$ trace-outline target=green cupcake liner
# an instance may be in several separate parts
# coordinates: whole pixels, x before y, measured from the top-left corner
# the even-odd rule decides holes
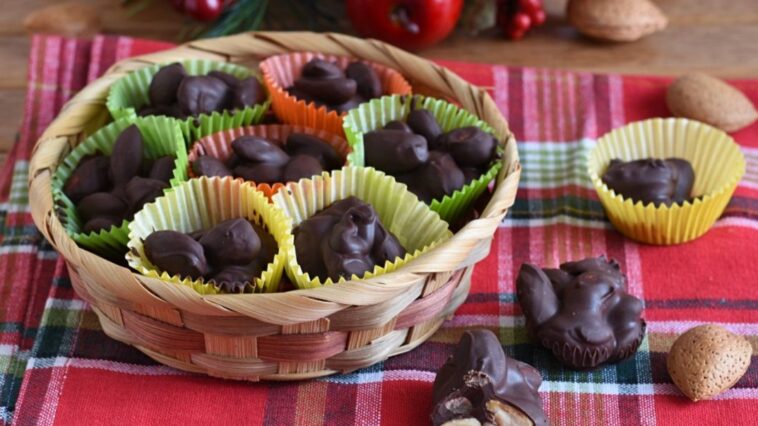
[[[277,290],[284,270],[287,253],[294,249],[294,238],[291,233],[292,221],[282,210],[271,204],[265,194],[257,189],[250,183],[231,178],[213,178],[202,177],[191,179],[178,186],[137,213],[129,226],[129,237],[127,259],[130,266],[144,275],[175,284],[188,286],[201,294],[217,294],[222,293],[212,282],[169,274],[156,268],[146,256],[144,249],[144,240],[155,230],[173,230],[186,233],[207,229],[227,219],[244,218],[264,227],[274,238],[278,246],[277,253],[260,276],[253,279],[245,289],[247,293],[258,293],[273,292]]]
[[[404,120],[413,109],[427,109],[434,115],[444,132],[463,127],[475,126],[488,133],[495,134],[492,128],[473,114],[457,106],[446,101],[419,95],[410,96],[394,95],[371,100],[348,112],[344,120],[344,131],[353,151],[348,156],[348,164],[361,166],[365,166],[365,156],[363,142],[363,134],[380,128],[392,120]],[[461,216],[469,207],[486,189],[489,184],[497,175],[503,165],[501,160],[504,150],[501,140],[497,150],[498,157],[484,174],[444,198],[433,200],[429,206],[450,224]]]
[[[440,219],[439,215],[432,211],[403,185],[390,176],[373,168],[357,167],[343,167],[342,169],[324,173],[319,176],[290,183],[272,197],[272,202],[283,210],[295,227],[308,218],[339,200],[354,196],[372,205],[384,226],[395,236],[408,253],[404,258],[378,265],[360,277],[352,276],[351,280],[366,279],[393,271],[411,261],[420,255],[452,237],[446,222]],[[286,271],[297,288],[315,288],[335,283],[329,278],[323,281],[304,272],[297,262],[296,250],[294,244],[288,250]],[[344,277],[339,282],[347,281]]]
[[[117,138],[129,125],[136,124],[142,135],[147,158],[153,159],[167,155],[175,156],[173,177],[169,183],[173,187],[186,180],[188,165],[187,152],[181,130],[177,120],[165,117],[144,117],[142,118],[127,118],[118,120],[102,128],[87,138],[67,155],[57,169],[52,179],[52,193],[60,219],[69,235],[80,245],[111,259],[123,258],[128,240],[128,221],[123,221],[121,225],[86,234],[81,232],[83,224],[72,201],[63,192],[64,185],[83,157],[99,151],[107,155],[111,153]]]
[[[137,117],[137,109],[149,102],[148,89],[153,77],[164,64],[157,64],[152,66],[144,68],[131,72],[114,83],[109,92],[106,105],[114,119]],[[197,117],[192,117],[179,121],[184,136],[190,145],[195,140],[215,132],[231,128],[260,123],[270,106],[268,98],[264,103],[238,110],[232,111],[214,112],[210,114],[202,114]],[[189,75],[205,75],[212,71],[223,71],[231,74],[238,78],[245,78],[253,74],[249,69],[235,64],[205,60],[186,60],[181,62]],[[255,75],[259,80],[261,76]]]

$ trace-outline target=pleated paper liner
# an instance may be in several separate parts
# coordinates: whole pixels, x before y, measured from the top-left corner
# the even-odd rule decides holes
[[[153,77],[161,67],[169,64],[158,64],[131,72],[114,83],[109,92],[106,105],[114,119],[130,117],[136,117],[138,109],[149,102],[148,90]],[[263,103],[239,110],[218,112],[210,114],[203,114],[180,121],[183,133],[189,144],[199,138],[220,130],[260,123],[270,106],[270,99]],[[212,71],[223,71],[233,75],[238,78],[244,78],[254,75],[249,69],[235,64],[205,60],[185,60],[181,62],[189,75],[205,75]]]
[[[302,222],[337,201],[354,196],[372,205],[385,228],[395,235],[408,254],[402,259],[375,266],[373,270],[360,277],[354,276],[350,280],[366,279],[396,270],[426,251],[447,240],[452,236],[447,223],[442,220],[403,185],[395,181],[394,178],[372,168],[356,167],[345,167],[340,170],[288,184],[273,196],[272,201],[292,219],[294,229]],[[298,263],[294,245],[291,245],[288,252],[286,269],[293,284],[299,288],[314,288],[334,283],[331,279],[322,280],[305,273]],[[339,282],[347,281],[342,277]]]
[[[339,135],[343,132],[343,119],[346,114],[328,110],[325,106],[318,107],[313,103],[308,103],[289,94],[285,89],[293,85],[295,80],[300,76],[302,68],[307,62],[314,58],[320,58],[337,63],[344,70],[349,63],[358,60],[352,57],[329,55],[310,52],[299,52],[297,53],[283,54],[269,57],[260,64],[264,82],[271,96],[272,107],[277,117],[285,123],[323,129]],[[384,94],[410,94],[412,89],[407,80],[396,70],[379,64],[363,61],[369,64],[377,73],[381,81]]]
[[[169,184],[174,187],[187,179],[187,155],[186,148],[180,127],[176,120],[165,117],[152,117],[136,118],[132,117],[118,120],[102,128],[90,136],[70,152],[56,170],[52,180],[52,191],[59,217],[69,235],[80,245],[111,259],[123,258],[128,240],[128,221],[124,221],[120,226],[85,234],[81,231],[84,224],[77,213],[76,207],[63,191],[63,187],[83,157],[98,151],[109,156],[117,139],[123,130],[133,124],[138,127],[142,136],[147,158],[154,159],[162,156],[171,155],[175,157],[173,176]]]
[[[208,155],[226,162],[233,152],[231,145],[234,140],[241,136],[257,136],[280,142],[284,144],[288,135],[292,133],[305,133],[320,138],[334,148],[345,162],[350,152],[350,147],[345,139],[328,131],[299,126],[270,124],[272,125],[259,125],[225,130],[203,137],[195,143],[189,153],[189,160],[188,175],[195,178],[191,165],[193,161],[202,156]],[[252,182],[261,191],[270,199],[287,182],[270,184],[264,183],[257,184]]]
[[[347,139],[353,151],[348,157],[349,164],[365,166],[365,157],[362,134],[379,129],[392,120],[400,120],[405,121],[409,113],[414,109],[427,109],[434,115],[444,132],[463,127],[475,126],[488,133],[495,134],[492,128],[473,114],[449,102],[433,98],[416,95],[412,96],[387,96],[367,102],[348,112],[344,122],[344,128]],[[434,200],[430,203],[430,208],[451,224],[456,221],[487,188],[490,182],[495,179],[502,166],[503,140],[498,139],[497,158],[483,175],[443,198]]]
[[[173,230],[186,233],[207,229],[227,219],[244,218],[267,229],[278,245],[278,251],[260,277],[255,277],[243,291],[249,293],[273,292],[278,289],[285,263],[286,254],[293,249],[293,237],[291,233],[291,220],[285,216],[283,211],[271,204],[266,196],[252,185],[237,179],[200,177],[189,180],[154,202],[145,206],[135,217],[129,227],[128,251],[126,257],[130,267],[147,276],[161,279],[169,285],[186,285],[203,294],[217,294],[221,292],[213,283],[198,279],[184,278],[158,270],[147,258],[144,252],[143,241],[153,232],[159,230]]]
[[[601,137],[588,158],[588,169],[591,179],[609,219],[618,230],[629,238],[649,244],[665,245],[683,243],[702,236],[722,214],[745,170],[745,159],[739,147],[730,136],[720,130],[700,122],[679,118],[662,119],[658,118],[633,123],[614,130]],[[666,158],[670,157],[684,158],[690,162],[694,170],[695,178],[692,194],[694,200],[668,207],[651,203],[645,205],[617,194],[602,181],[601,177],[612,159],[617,158],[626,161],[648,158]]]

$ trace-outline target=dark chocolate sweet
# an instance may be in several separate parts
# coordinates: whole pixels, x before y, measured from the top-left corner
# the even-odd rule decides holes
[[[161,271],[184,278],[204,279],[213,284],[224,292],[237,293],[241,292],[262,273],[273,259],[278,249],[276,241],[265,229],[242,218],[225,220],[211,228],[186,234],[175,231],[155,231],[144,240],[145,253],[149,260]]]
[[[234,140],[231,145],[234,153],[225,163],[209,156],[201,156],[192,163],[193,172],[198,175],[213,176],[232,176],[256,182],[269,184],[289,182],[321,174],[325,170],[337,169],[341,166],[342,160],[334,148],[324,141],[317,137],[302,133],[290,133],[287,138],[286,143],[282,149],[281,142],[254,136],[241,136]]]
[[[670,158],[666,159],[642,159],[625,162],[614,158],[601,178],[610,189],[621,195],[634,201],[640,201],[645,204],[653,203],[657,206],[661,204],[668,206],[682,203],[692,198],[692,189],[694,181],[694,171],[690,163],[686,160],[678,158]]]
[[[464,333],[454,352],[437,373],[433,387],[433,406],[431,417],[434,426],[468,424],[525,426],[532,425],[547,425],[548,423],[538,391],[542,381],[541,375],[534,367],[506,356],[498,339],[491,330],[471,330]]]
[[[404,122],[397,120],[393,120],[385,124],[383,128],[387,130],[397,130],[402,131],[408,133],[414,133],[412,129]]]
[[[226,108],[230,94],[230,90],[224,81],[214,77],[205,75],[207,76],[188,76],[183,79],[178,89],[177,95],[178,103],[184,113],[190,115],[209,114],[213,112],[222,110]]]
[[[123,217],[128,210],[128,205],[120,198],[108,192],[97,192],[86,196],[80,200],[76,207],[82,221],[86,222],[93,218],[100,216]]]
[[[152,263],[161,270],[173,275],[197,279],[201,278],[208,273],[209,267],[202,245],[186,234],[176,231],[166,230],[152,232],[144,241],[145,254]]]
[[[626,278],[621,272],[618,263],[602,256],[561,264],[559,269],[544,269],[528,264],[523,264],[516,283],[518,300],[524,314],[529,332],[539,343],[553,352],[557,359],[567,366],[578,369],[592,369],[606,362],[617,362],[634,354],[644,337],[645,323],[640,317],[642,310],[642,302],[626,292]]]
[[[147,177],[169,183],[173,176],[173,172],[175,164],[175,158],[171,156],[163,156],[155,160],[150,168],[150,171]]]
[[[155,107],[162,106],[169,106],[177,102],[177,92],[179,86],[186,75],[186,71],[181,63],[174,63],[160,68],[153,77],[149,86],[148,95],[151,105]]]
[[[88,234],[92,232],[97,232],[101,230],[107,230],[114,226],[119,226],[123,223],[123,219],[119,217],[115,216],[98,216],[91,219],[84,224],[82,228],[83,232]]]
[[[239,81],[233,86],[231,102],[231,107],[234,109],[242,109],[246,107],[264,102],[265,98],[265,93],[263,88],[259,81],[256,77],[249,77]]]
[[[423,109],[415,109],[409,113],[407,120],[407,124],[413,132],[422,136],[427,140],[430,149],[436,149],[436,139],[442,134],[442,130],[434,115],[429,110]]]
[[[109,158],[100,154],[82,158],[64,185],[63,190],[72,202],[76,203],[87,195],[97,192],[107,190],[110,185],[108,174],[109,174],[110,162]]]
[[[493,136],[474,126],[466,127],[455,129],[441,136],[437,141],[437,145],[451,153],[457,164],[463,167],[479,167],[484,166],[492,160],[496,145],[496,141]]]
[[[140,173],[143,163],[143,154],[144,152],[142,136],[138,127],[133,124],[122,131],[115,143],[110,158],[110,164],[111,178],[114,186],[120,186],[126,184],[131,179]]]
[[[336,202],[302,222],[295,230],[295,245],[298,262],[302,269],[311,276],[325,279],[330,278],[335,281],[342,277],[361,276],[375,266],[405,255],[405,251],[394,236],[382,225],[375,210],[368,204],[354,197],[350,197]]]
[[[463,173],[449,154],[441,151],[431,151],[429,157],[429,161],[419,168],[409,173],[396,176],[397,180],[406,184],[410,190],[426,203],[430,203],[432,200],[441,199],[446,195],[450,195],[458,189],[464,186],[466,179]]]
[[[398,130],[386,130],[382,129],[369,132],[364,135],[364,145],[366,165],[391,173],[400,173],[409,171],[421,166],[429,160],[429,153],[426,140],[419,135]]]
[[[126,184],[125,188],[127,199],[131,208],[132,212],[136,212],[145,204],[153,202],[157,198],[162,195],[164,189],[168,188],[168,184],[166,182],[155,179],[139,177],[138,176],[133,178]]]
[[[317,107],[325,106],[329,109],[342,113],[354,108],[367,100],[382,96],[382,87],[380,78],[374,69],[370,65],[360,62],[351,62],[344,71],[336,64],[316,57],[303,66],[300,76],[294,80],[294,84],[285,90],[298,99],[309,103],[313,102]]]

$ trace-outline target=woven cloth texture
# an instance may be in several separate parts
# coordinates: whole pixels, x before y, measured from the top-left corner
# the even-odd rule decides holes
[[[689,244],[667,247],[646,246],[624,238],[609,225],[586,173],[585,158],[600,134],[631,121],[668,115],[663,97],[668,79],[638,76],[603,75],[481,64],[441,62],[472,83],[489,90],[518,139],[523,171],[517,201],[498,230],[489,256],[476,267],[467,303],[427,342],[411,352],[355,373],[293,383],[242,383],[189,374],[157,364],[137,350],[104,336],[93,310],[74,293],[62,260],[34,227],[28,202],[27,169],[33,143],[69,98],[119,59],[171,47],[165,43],[104,35],[88,41],[36,35],[29,55],[27,95],[22,126],[16,143],[0,174],[0,425],[211,424],[427,425],[433,376],[465,329],[485,327],[497,332],[507,353],[538,368],[545,379],[540,390],[550,422],[556,425],[588,425],[755,424],[758,413],[758,123],[734,134],[747,159],[747,172],[722,218],[707,235]],[[523,261],[548,266],[601,253],[617,259],[628,276],[630,292],[644,300],[649,333],[633,358],[588,373],[563,369],[547,351],[529,342],[515,297],[514,279]],[[749,339],[754,349],[753,363],[740,382],[714,400],[692,404],[679,394],[666,373],[665,355],[677,334],[704,322],[721,324]],[[758,80],[733,82],[758,104]]]

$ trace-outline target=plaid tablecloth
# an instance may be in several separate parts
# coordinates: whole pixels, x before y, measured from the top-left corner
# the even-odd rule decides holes
[[[712,401],[690,403],[678,393],[665,372],[665,354],[677,334],[702,322],[718,323],[747,337],[758,352],[758,124],[735,134],[747,158],[747,172],[725,214],[707,235],[692,243],[671,247],[644,246],[627,240],[610,227],[585,172],[585,155],[602,133],[630,121],[667,114],[663,98],[667,79],[633,76],[604,75],[477,64],[444,63],[473,83],[489,89],[517,137],[524,170],[516,204],[498,231],[489,257],[475,269],[471,294],[456,316],[428,341],[414,351],[352,374],[294,383],[241,383],[188,374],[159,365],[134,349],[105,337],[91,308],[74,294],[62,260],[37,232],[31,220],[26,184],[28,161],[34,141],[72,94],[104,71],[116,59],[169,47],[162,43],[119,37],[99,37],[92,41],[78,41],[52,37],[34,37],[29,63],[29,86],[20,136],[0,176],[0,424],[178,424],[238,424],[427,425],[433,376],[465,329],[484,326],[497,332],[508,354],[537,367],[545,379],[540,389],[550,421],[555,425],[758,424],[758,363],[755,359],[746,375],[731,389]],[[529,344],[514,293],[514,278],[522,261],[548,265],[601,253],[618,259],[629,278],[631,292],[644,300],[648,334],[637,354],[629,360],[591,372],[576,372],[561,368],[546,351]],[[736,85],[758,103],[758,81],[736,81]]]

